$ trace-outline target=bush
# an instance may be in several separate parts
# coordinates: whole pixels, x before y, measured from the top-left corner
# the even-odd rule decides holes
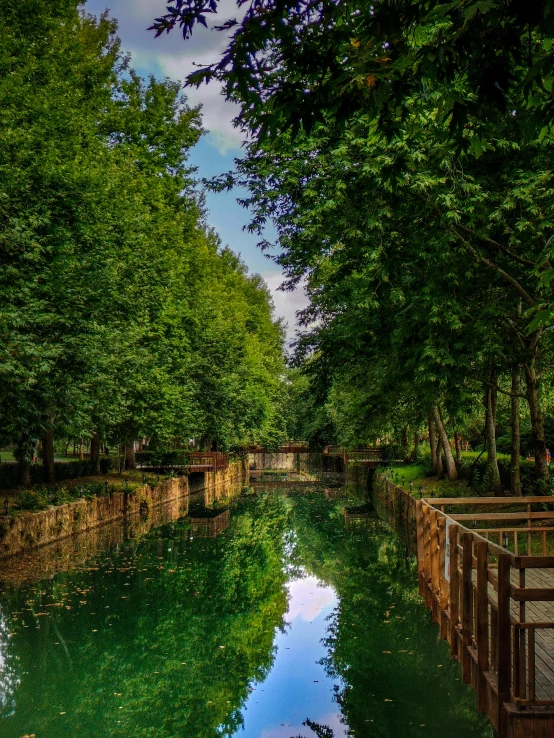
[[[487,459],[485,454],[479,457],[476,453],[462,455],[461,464],[457,464],[460,477],[470,483],[480,495],[486,496],[489,492],[487,486]],[[536,478],[535,473],[534,462],[522,460],[520,470],[522,491],[522,495],[542,495],[551,494],[550,488],[545,485],[543,481]],[[510,490],[511,486],[510,456],[503,454],[498,454],[498,465],[503,490]]]
[[[394,444],[388,444],[381,447],[382,451],[383,457],[386,461],[391,461],[404,460],[405,454],[405,450],[402,445],[393,443]]]
[[[166,451],[146,450],[148,451],[140,451],[135,453],[136,463],[141,466],[165,467],[172,466],[179,466],[188,464],[189,458],[189,451],[182,450]]]
[[[106,484],[97,482],[82,485],[78,485],[71,487],[61,486],[53,488],[43,487],[38,487],[33,490],[26,490],[22,491],[14,502],[13,508],[17,510],[30,511],[38,511],[44,509],[50,505],[56,506],[71,502],[83,498],[89,500],[95,497],[104,495],[107,492],[112,494],[115,489],[114,485],[109,485],[106,489]]]
[[[56,481],[65,481],[86,476],[94,476],[96,473],[94,463],[88,460],[77,460],[66,462],[55,462],[55,469]],[[18,486],[18,469],[17,464],[11,463],[0,464],[0,489],[11,489]],[[32,486],[45,483],[43,465],[33,465],[30,470],[31,482]],[[100,458],[100,468],[101,474],[107,474],[113,467],[113,459],[106,457]]]
[[[22,510],[31,511],[37,511],[45,508],[49,504],[48,495],[42,490],[32,490],[21,492],[17,501],[17,507]]]
[[[417,449],[416,454],[416,464],[421,465],[424,470],[424,473],[426,476],[431,475],[433,471],[432,466],[431,448],[428,445],[420,444]]]

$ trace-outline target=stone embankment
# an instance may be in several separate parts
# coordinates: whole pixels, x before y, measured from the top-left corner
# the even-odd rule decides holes
[[[417,547],[416,500],[409,492],[393,482],[378,470],[374,475],[371,493],[374,505],[380,517],[385,520],[407,547],[411,553],[417,553]]]
[[[259,452],[250,452],[248,455],[250,469],[257,470],[278,470],[296,472],[305,472],[320,471],[339,472],[344,470],[342,458],[331,456],[316,452],[292,453],[270,452],[263,451]]]
[[[197,473],[186,476],[161,480],[154,488],[144,484],[132,491],[118,490],[112,494],[87,500],[83,499],[37,512],[22,513],[17,516],[0,516],[0,559],[35,550],[38,547],[54,543],[66,538],[90,531],[113,522],[151,516],[157,508],[169,506],[172,510],[171,518],[188,513],[188,501],[191,494],[205,493],[205,504],[211,504],[217,497],[217,488],[234,483],[246,483],[248,479],[248,466],[245,460],[231,461],[227,469],[214,472]]]

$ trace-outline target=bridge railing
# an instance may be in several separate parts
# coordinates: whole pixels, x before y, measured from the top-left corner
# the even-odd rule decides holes
[[[357,450],[347,451],[348,460],[357,461],[382,461],[384,457],[383,450],[377,447],[378,448],[369,448],[361,450]]]
[[[333,445],[330,445],[326,447],[324,454],[331,456],[338,456],[343,458],[346,464],[348,461],[359,462],[365,461],[368,462],[377,462],[384,461],[384,451],[383,447],[372,447],[360,448],[360,447],[350,450],[345,447]]]
[[[309,444],[305,441],[296,441],[292,440],[286,442],[273,450],[269,450],[260,445],[252,445],[248,446],[248,453],[307,453],[309,449]]]
[[[229,464],[229,455],[221,452],[191,452],[189,456],[189,466],[200,466],[211,467],[210,471],[220,471],[228,468]]]

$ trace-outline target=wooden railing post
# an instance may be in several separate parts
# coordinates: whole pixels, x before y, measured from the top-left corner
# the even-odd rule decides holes
[[[448,606],[448,584],[445,574],[446,550],[447,543],[446,538],[446,521],[445,517],[441,515],[438,519],[437,530],[438,568],[439,577],[438,584],[439,610],[440,634],[441,639],[446,640],[448,636],[447,612]]]
[[[486,712],[487,694],[487,684],[484,675],[489,669],[489,615],[488,592],[488,543],[484,541],[477,541],[476,545],[477,565],[476,619],[477,623],[476,629],[477,643],[478,667],[479,672],[478,681],[478,707],[480,712]]]
[[[511,683],[511,663],[512,659],[511,642],[510,595],[510,580],[511,558],[510,553],[499,554],[497,575],[498,579],[498,590],[497,594],[498,608],[497,646],[496,651],[498,655],[498,711],[497,722],[499,738],[507,738],[507,716],[502,704],[510,701]]]
[[[423,504],[422,500],[416,500],[416,520],[417,542],[417,556],[418,576],[419,592],[421,596],[425,597],[425,556],[424,533],[424,523]]]
[[[430,541],[431,563],[431,588],[432,600],[431,604],[433,620],[438,621],[438,606],[439,584],[439,569],[437,520],[438,514],[435,509],[431,509],[430,514]]]
[[[449,528],[450,565],[449,573],[450,577],[450,652],[452,657],[456,656],[458,652],[458,630],[457,628],[459,620],[459,589],[460,585],[459,572],[458,537],[458,525],[452,524]]]
[[[473,537],[470,532],[464,532],[462,539],[463,550],[462,555],[462,647],[461,661],[463,682],[467,683],[471,683],[471,655],[469,650],[472,645],[473,617],[473,594],[472,573]]]
[[[422,507],[424,516],[423,523],[424,549],[424,571],[425,593],[424,593],[426,605],[431,609],[430,589],[431,577],[431,562],[430,539],[430,507],[426,504],[424,502]]]

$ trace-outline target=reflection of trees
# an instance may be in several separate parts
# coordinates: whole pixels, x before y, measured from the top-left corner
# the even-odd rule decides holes
[[[206,738],[232,734],[241,724],[241,707],[248,694],[249,681],[264,679],[273,661],[274,629],[282,626],[286,603],[284,558],[287,503],[282,497],[250,498],[233,518],[229,532],[215,539],[189,540],[185,523],[172,524],[143,540],[134,551],[130,543],[102,557],[86,577],[75,573],[59,576],[46,593],[44,584],[0,598],[3,611],[20,619],[11,622],[16,634],[7,644],[12,658],[17,658],[21,683],[16,691],[17,713],[4,718],[2,736],[17,738],[27,731],[48,738],[79,735],[85,738],[159,738],[187,735]],[[51,615],[33,616],[44,609]]]
[[[426,736],[462,738],[492,736],[487,720],[478,716],[474,694],[462,683],[459,667],[450,661],[446,645],[438,640],[436,628],[417,598],[414,571],[406,559],[404,546],[378,522],[372,531],[357,534],[345,532],[339,509],[321,496],[299,496],[295,499],[294,522],[301,562],[313,574],[336,589],[340,603],[330,618],[326,645],[329,649],[325,664],[328,673],[342,683],[336,689],[336,698],[352,734],[388,737],[420,735],[424,723]]]

